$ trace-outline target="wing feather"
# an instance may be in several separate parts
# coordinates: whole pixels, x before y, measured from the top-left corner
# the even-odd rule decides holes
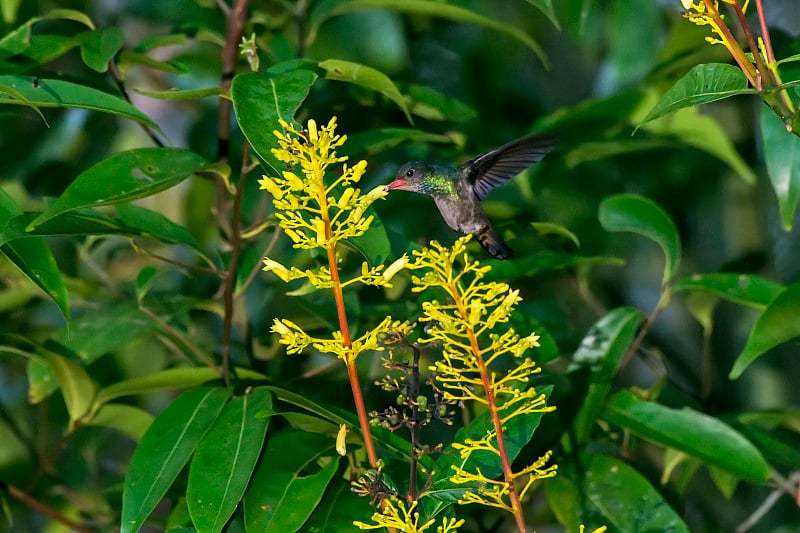
[[[517,175],[535,163],[541,161],[548,152],[555,146],[557,139],[554,135],[546,133],[537,133],[517,139],[477,157],[466,163],[461,168],[467,170],[467,181],[473,185],[475,193],[479,200],[483,200],[489,192]]]

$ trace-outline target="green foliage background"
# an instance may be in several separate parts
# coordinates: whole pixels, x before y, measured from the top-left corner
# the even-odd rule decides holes
[[[515,329],[540,333],[542,346],[530,355],[545,369],[536,385],[553,387],[549,402],[559,410],[545,416],[519,455],[521,464],[552,448],[560,474],[539,484],[525,510],[534,528],[608,525],[611,531],[731,531],[748,520],[775,490],[782,494],[752,530],[793,531],[796,526],[800,438],[798,349],[800,249],[794,217],[800,166],[796,137],[764,135],[777,129],[756,95],[740,95],[642,123],[667,90],[695,65],[731,62],[723,47],[705,43],[706,31],[680,18],[680,2],[561,0],[462,0],[446,2],[330,0],[251,1],[243,35],[256,34],[262,73],[252,74],[244,59],[237,60],[229,155],[221,162],[218,136],[225,16],[213,0],[61,2],[2,0],[0,49],[0,294],[0,530],[68,531],[30,503],[34,499],[89,530],[114,530],[121,523],[125,471],[139,472],[133,451],[156,415],[165,429],[183,423],[175,396],[183,390],[223,413],[215,428],[223,438],[252,403],[263,415],[243,456],[238,485],[258,484],[227,523],[187,505],[195,490],[221,481],[191,479],[232,457],[200,443],[188,467],[175,463],[177,482],[163,487],[168,498],[147,521],[146,530],[257,531],[265,526],[248,518],[269,486],[309,493],[308,521],[273,523],[271,531],[344,531],[373,512],[366,501],[351,494],[344,479],[348,465],[332,452],[338,423],[356,426],[345,371],[313,353],[288,357],[268,329],[274,317],[289,318],[310,331],[328,331],[336,324],[334,303],[322,292],[287,294],[285,284],[257,270],[264,250],[287,265],[307,266],[311,260],[276,232],[265,194],[255,183],[262,173],[282,169],[268,151],[278,119],[272,98],[300,123],[337,116],[348,156],[369,161],[363,191],[388,182],[399,165],[410,160],[461,162],[535,129],[558,132],[560,144],[544,161],[490,195],[485,209],[518,255],[507,263],[493,263],[492,276],[522,291]],[[354,247],[373,263],[391,260],[434,239],[450,244],[455,238],[426,197],[397,191],[374,207],[380,228]],[[357,332],[388,316],[414,319],[421,311],[402,275],[391,290],[366,289],[346,294],[349,315]],[[242,227],[268,224],[239,248],[231,245],[232,199],[223,182],[239,180],[245,134],[261,164],[241,183]],[[379,409],[395,400],[372,385],[382,372],[377,356],[358,360],[368,409]],[[776,14],[771,37],[779,58],[800,54],[800,26]],[[466,507],[464,531],[492,531],[504,516]],[[238,371],[232,393],[206,364],[229,352]],[[402,462],[404,441],[382,434],[376,436],[384,455]],[[227,310],[223,299],[224,273],[233,264],[229,287],[242,289]],[[441,428],[426,435],[430,443],[451,441],[456,428]],[[713,79],[739,81],[731,67],[713,66]],[[788,194],[771,186],[770,175],[786,173]],[[200,438],[217,418],[192,419]],[[329,458],[307,472],[300,463],[304,457]],[[798,80],[797,63],[786,63],[784,82]],[[791,12],[791,0],[767,5],[777,14]],[[243,492],[221,501],[233,512]],[[261,392],[242,397],[247,385]]]

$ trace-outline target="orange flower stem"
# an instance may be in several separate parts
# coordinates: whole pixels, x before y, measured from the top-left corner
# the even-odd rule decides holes
[[[335,244],[331,242],[332,234],[324,188],[323,186],[320,203],[322,216],[324,223],[326,241],[328,242],[327,249],[328,262],[333,286],[333,291],[343,344],[346,349],[346,364],[348,376],[367,455],[371,467],[376,468],[377,458],[370,430],[369,423],[361,389],[356,365],[352,350],[352,344],[343,297],[343,293],[339,275],[336,257]]]
[[[502,421],[499,414],[487,366],[482,356],[478,342],[472,327],[468,328],[468,333],[471,349],[478,367],[482,383],[486,396],[487,405],[492,421],[496,436],[498,450],[501,462],[504,480],[508,486],[510,503],[519,533],[526,533],[526,525],[522,510],[520,499],[513,481],[513,473],[505,442]],[[450,292],[453,296],[462,319],[467,320],[468,314],[459,295],[458,287],[451,281]]]

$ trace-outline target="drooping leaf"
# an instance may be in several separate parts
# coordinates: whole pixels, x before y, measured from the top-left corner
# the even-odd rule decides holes
[[[69,321],[70,314],[69,307],[69,297],[61,273],[49,248],[44,240],[39,237],[9,241],[4,239],[4,235],[10,222],[22,214],[22,210],[5,190],[0,187],[0,252],[9,259],[14,266],[43,291],[56,303],[65,319]]]
[[[745,346],[737,358],[729,375],[729,379],[737,379],[753,361],[769,350],[792,339],[800,336],[800,283],[796,283],[789,286],[778,295],[766,308],[756,322],[751,331]]]
[[[98,72],[106,72],[108,69],[108,64],[122,47],[124,43],[124,35],[120,27],[111,27],[87,32],[81,35],[81,58],[86,65]]]
[[[787,231],[791,229],[800,196],[800,138],[793,133],[787,131],[784,123],[768,105],[762,104],[760,112],[760,130],[765,161],[769,177],[774,191],[777,197],[784,227]]]
[[[375,154],[394,147],[404,142],[439,143],[451,143],[451,139],[445,135],[429,133],[411,128],[381,128],[348,135],[347,143],[340,148],[341,155],[347,155],[351,157]]]
[[[245,526],[248,531],[277,531],[292,533],[300,529],[319,503],[338,466],[339,457],[335,450],[334,438],[313,433],[305,433],[289,430],[280,432],[270,438],[263,458],[246,493],[244,503]]]
[[[46,352],[46,359],[53,369],[61,390],[70,417],[71,425],[83,418],[92,406],[96,395],[97,387],[86,371],[76,362],[60,355],[50,352]]]
[[[664,284],[673,276],[680,262],[681,256],[681,245],[678,233],[674,223],[666,212],[654,202],[644,197],[636,195],[615,195],[604,199],[600,205],[599,212],[599,219],[603,228],[609,231],[626,232],[633,232],[647,237],[656,242],[662,249],[665,255],[665,263],[663,279]]]
[[[31,404],[35,405],[47,398],[58,389],[59,385],[52,365],[50,365],[44,357],[35,354],[31,354],[26,365],[26,374],[28,382],[28,400]]]
[[[102,389],[98,393],[96,403],[102,405],[116,398],[165,390],[194,387],[213,380],[222,378],[219,371],[206,367],[177,367],[163,370],[159,372],[137,378],[133,378],[117,382]],[[262,375],[250,370],[237,368],[237,375],[244,379],[263,379]]]
[[[773,301],[786,287],[782,284],[751,274],[744,274],[720,272],[720,273],[693,274],[677,280],[671,287],[673,292],[704,292],[735,303],[758,309],[763,309]]]
[[[191,463],[186,494],[189,512],[195,527],[201,533],[222,531],[243,495],[258,460],[270,418],[256,418],[255,413],[272,407],[272,395],[263,388],[256,388],[251,393],[232,399],[225,407],[207,434],[200,442]]]
[[[357,10],[386,8],[395,11],[420,15],[438,17],[479,25],[508,35],[521,42],[535,53],[547,68],[549,65],[546,55],[539,44],[526,32],[509,24],[481,15],[457,5],[440,2],[431,2],[427,0],[322,0],[314,5],[309,20],[309,40],[313,40],[321,24],[329,18]]]
[[[220,87],[211,87],[203,89],[183,89],[173,88],[165,90],[152,90],[136,89],[135,92],[144,96],[156,99],[165,100],[192,100],[207,97],[218,97],[220,94]]]
[[[117,209],[120,218],[127,227],[136,229],[157,239],[166,244],[182,244],[200,251],[201,247],[196,238],[184,227],[172,221],[160,213],[132,204],[118,204]]]
[[[317,79],[317,74],[309,70],[299,69],[278,74],[244,73],[233,77],[231,88],[231,96],[238,123],[253,149],[270,168],[275,175],[279,175],[286,167],[272,155],[271,149],[277,147],[277,140],[273,134],[276,130],[280,131],[279,118],[289,123],[293,122],[295,113],[307,96],[311,87]]]
[[[122,404],[112,404],[103,405],[86,423],[87,425],[110,428],[118,431],[138,442],[152,423],[154,418],[151,414],[138,407]]]
[[[185,392],[174,400],[153,422],[137,446],[125,475],[120,526],[121,533],[137,532],[174,481],[195,450],[198,444],[221,412],[230,395],[230,389],[201,387]]]
[[[115,154],[103,160],[80,174],[61,195],[57,201],[28,226],[29,231],[44,222],[62,213],[87,207],[123,203],[154,194],[173,186],[194,174],[205,170],[210,165],[204,158],[189,150],[173,148],[140,148]]]
[[[733,65],[717,63],[708,63],[695,66],[666,92],[661,99],[642,121],[642,125],[650,121],[667,115],[679,109],[715,101],[736,95],[747,94],[754,94],[755,90],[749,89],[747,80],[742,70]]]
[[[670,408],[651,401],[640,400],[629,389],[616,394],[609,399],[603,416],[610,422],[631,431],[642,438],[661,445],[679,450],[696,457],[709,464],[736,474],[745,479],[758,483],[766,481],[770,475],[770,467],[761,454],[743,435],[718,419],[704,414],[687,407],[679,410]]]
[[[41,79],[28,76],[10,75],[0,75],[0,86],[10,87],[24,96],[25,101],[20,101],[7,94],[0,92],[0,104],[34,105],[40,108],[50,107],[81,108],[107,113],[138,121],[160,131],[157,125],[147,116],[139,110],[121,98],[87,86],[56,79]]]
[[[325,78],[327,79],[352,83],[379,92],[394,102],[404,113],[408,121],[413,125],[413,120],[410,113],[407,101],[397,88],[390,78],[378,70],[368,66],[348,61],[336,59],[328,59],[319,63],[319,67],[326,72]]]

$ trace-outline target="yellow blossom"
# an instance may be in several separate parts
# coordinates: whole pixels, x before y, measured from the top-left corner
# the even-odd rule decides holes
[[[383,500],[383,507],[380,512],[375,512],[372,516],[373,525],[358,521],[353,522],[360,530],[369,530],[387,528],[395,528],[398,532],[409,533],[421,533],[431,528],[435,523],[435,518],[420,524],[420,514],[416,511],[417,505],[416,501],[407,504],[402,500],[393,497]],[[441,525],[437,526],[436,533],[457,533],[457,528],[464,524],[464,519],[458,520],[451,518],[443,518]]]

